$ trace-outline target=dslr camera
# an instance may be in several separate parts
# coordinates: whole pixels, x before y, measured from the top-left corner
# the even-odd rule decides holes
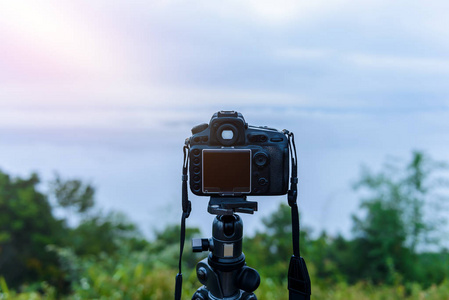
[[[241,113],[233,111],[221,111],[214,114],[208,124],[204,123],[194,127],[190,139],[190,189],[197,196],[237,196],[252,195],[256,196],[269,195],[283,195],[287,193],[289,177],[289,154],[288,141],[284,133],[275,129],[264,126],[249,126]]]

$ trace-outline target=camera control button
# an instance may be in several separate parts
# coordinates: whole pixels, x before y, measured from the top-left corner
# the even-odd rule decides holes
[[[271,138],[270,141],[275,142],[282,142],[283,140],[284,139],[280,137],[278,138]]]
[[[250,135],[252,134],[248,135],[248,138],[251,143],[253,143],[257,142],[257,136],[255,135]]]
[[[251,143],[263,143],[267,141],[268,139],[268,137],[266,135],[262,134],[250,134],[249,133],[248,138]]]
[[[262,186],[264,186],[268,184],[268,180],[264,178],[260,178],[258,181],[258,184]]]
[[[257,152],[254,156],[254,162],[257,166],[262,167],[266,165],[268,161],[268,155],[266,153],[262,152]]]

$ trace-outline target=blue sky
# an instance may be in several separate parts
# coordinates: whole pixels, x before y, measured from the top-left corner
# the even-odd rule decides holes
[[[192,126],[208,121],[213,113],[221,109],[233,109],[242,112],[249,124],[288,128],[296,133],[299,153],[302,222],[316,230],[350,233],[350,215],[357,210],[358,202],[350,187],[363,163],[376,169],[389,154],[406,160],[414,149],[424,150],[436,159],[448,160],[449,140],[449,105],[448,92],[449,66],[449,25],[447,19],[448,3],[444,1],[411,2],[407,1],[286,1],[261,1],[194,2],[170,1],[81,1],[74,3],[70,1],[9,1],[0,3],[0,168],[12,174],[25,175],[36,170],[47,180],[55,170],[67,177],[79,177],[92,182],[98,187],[98,206],[123,211],[140,224],[144,232],[179,220],[181,147]],[[260,199],[260,212],[244,219],[248,230],[257,230],[261,216],[268,215],[284,198]],[[212,217],[205,217],[207,200],[192,197],[195,210],[189,222],[208,230]]]

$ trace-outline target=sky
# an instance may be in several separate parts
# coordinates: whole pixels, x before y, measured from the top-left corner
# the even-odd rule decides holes
[[[349,235],[352,225],[350,216],[358,211],[359,201],[350,187],[357,179],[363,164],[377,171],[387,156],[406,162],[413,150],[423,150],[437,160],[448,160],[449,133],[449,26],[447,1],[289,1],[63,1],[19,1],[0,1],[0,170],[16,176],[27,176],[34,171],[39,173],[45,183],[57,172],[66,178],[80,178],[97,186],[97,205],[107,210],[121,210],[147,234],[180,220],[182,145],[194,125],[208,122],[213,113],[222,109],[240,111],[250,125],[266,125],[280,129],[287,128],[295,133],[299,157],[301,223],[318,234],[321,230]],[[260,197],[258,213],[243,217],[248,233],[258,230],[261,218],[274,211],[284,197]],[[206,210],[208,199],[190,195],[194,210],[187,225],[201,227],[207,235],[213,218]]]

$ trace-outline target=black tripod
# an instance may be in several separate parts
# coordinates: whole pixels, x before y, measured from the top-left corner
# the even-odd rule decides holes
[[[245,257],[242,251],[243,223],[241,219],[235,212],[248,213],[254,213],[257,209],[257,202],[246,201],[246,197],[211,197],[208,207],[208,212],[217,215],[213,222],[211,239],[192,239],[192,248],[194,252],[210,251],[209,256],[198,263],[196,268],[198,280],[203,284],[193,295],[192,300],[213,300],[217,299],[236,300],[252,300],[257,298],[253,293],[258,287],[260,283],[260,277],[257,271],[251,268],[246,266]]]
[[[195,239],[191,241],[194,252],[210,251],[208,257],[197,264],[197,276],[203,286],[196,291],[192,298],[194,300],[242,300],[257,299],[253,292],[259,287],[260,277],[256,270],[246,266],[242,247],[243,224],[237,212],[253,214],[257,209],[257,202],[246,201],[246,196],[236,197],[226,197],[212,196],[208,208],[209,213],[217,215],[213,223],[213,237],[209,239]],[[291,206],[293,251],[288,271],[288,287],[290,300],[310,300],[311,290],[311,284],[305,261],[300,255],[300,239],[299,216],[297,202],[297,157],[293,133],[283,129],[283,133],[288,137],[291,166],[290,188],[287,193],[289,206]],[[190,139],[187,139],[184,148],[184,157],[182,183],[182,210],[180,242],[179,271],[176,277],[175,294],[175,300],[181,300],[182,286],[182,255],[185,241],[186,221],[191,211],[191,203],[188,199],[187,174],[190,151]]]

